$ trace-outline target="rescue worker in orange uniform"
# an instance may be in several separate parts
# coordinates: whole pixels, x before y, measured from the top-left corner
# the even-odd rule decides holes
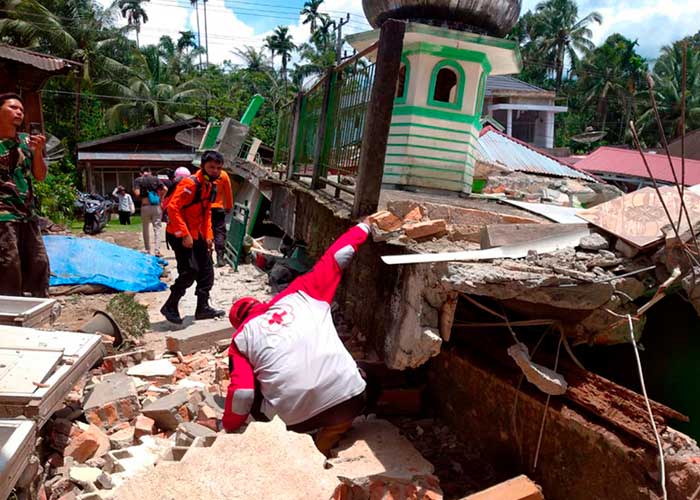
[[[209,304],[209,298],[214,280],[213,262],[211,254],[213,247],[213,234],[211,216],[211,205],[216,197],[216,182],[222,171],[224,159],[220,153],[213,151],[206,151],[201,158],[201,168],[197,173],[178,182],[175,191],[169,200],[166,207],[169,221],[166,230],[166,240],[175,253],[177,264],[178,277],[170,288],[170,296],[160,311],[169,322],[182,324],[183,320],[179,312],[178,304],[188,288],[196,281],[197,305],[195,315],[196,320],[215,318],[225,315],[224,311],[212,308]]]
[[[222,171],[220,176],[216,183],[216,197],[211,206],[212,218],[212,226],[214,237],[214,245],[217,256],[217,267],[222,267],[226,265],[224,260],[226,239],[227,235],[226,218],[233,208],[233,202],[232,189],[230,179],[226,171]]]

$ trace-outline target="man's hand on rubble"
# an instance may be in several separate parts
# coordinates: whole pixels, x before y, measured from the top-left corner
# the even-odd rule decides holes
[[[191,235],[186,235],[183,239],[183,246],[186,248],[192,248],[193,246],[193,239]]]

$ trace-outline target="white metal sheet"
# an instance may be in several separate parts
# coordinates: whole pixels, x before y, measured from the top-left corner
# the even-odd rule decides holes
[[[89,351],[95,343],[101,342],[100,337],[95,335],[82,333],[38,330],[30,328],[24,328],[0,325],[0,348],[17,349],[36,349],[63,350],[66,357],[77,357]]]
[[[507,258],[525,258],[531,250],[541,254],[550,253],[565,248],[578,246],[581,238],[590,234],[590,229],[584,228],[583,229],[570,233],[519,244],[499,247],[490,249],[459,252],[399,255],[382,257],[383,262],[389,265],[412,264],[461,261],[474,261]]]
[[[508,204],[542,216],[557,223],[569,223],[578,224],[588,222],[577,215],[578,209],[570,207],[565,207],[540,203],[531,203],[508,199],[502,199],[501,201]]]

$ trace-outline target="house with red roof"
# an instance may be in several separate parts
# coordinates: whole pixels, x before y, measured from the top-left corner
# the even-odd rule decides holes
[[[687,159],[683,161],[681,157],[672,157],[673,170],[666,154],[646,152],[643,156],[636,150],[611,147],[604,146],[599,148],[588,156],[576,162],[576,168],[595,175],[608,182],[616,185],[627,192],[653,185],[652,175],[659,185],[666,185],[675,184],[676,179],[687,186],[700,185],[700,160]],[[651,175],[644,164],[646,159]]]

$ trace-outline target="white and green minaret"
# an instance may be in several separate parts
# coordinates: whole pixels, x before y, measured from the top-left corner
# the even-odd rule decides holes
[[[408,21],[404,38],[401,67],[397,87],[384,167],[383,184],[444,190],[471,194],[475,159],[475,145],[481,129],[480,122],[487,76],[519,73],[521,66],[516,42],[466,31]],[[379,30],[349,36],[347,41],[361,52],[378,40]],[[368,15],[374,26],[377,21]]]

